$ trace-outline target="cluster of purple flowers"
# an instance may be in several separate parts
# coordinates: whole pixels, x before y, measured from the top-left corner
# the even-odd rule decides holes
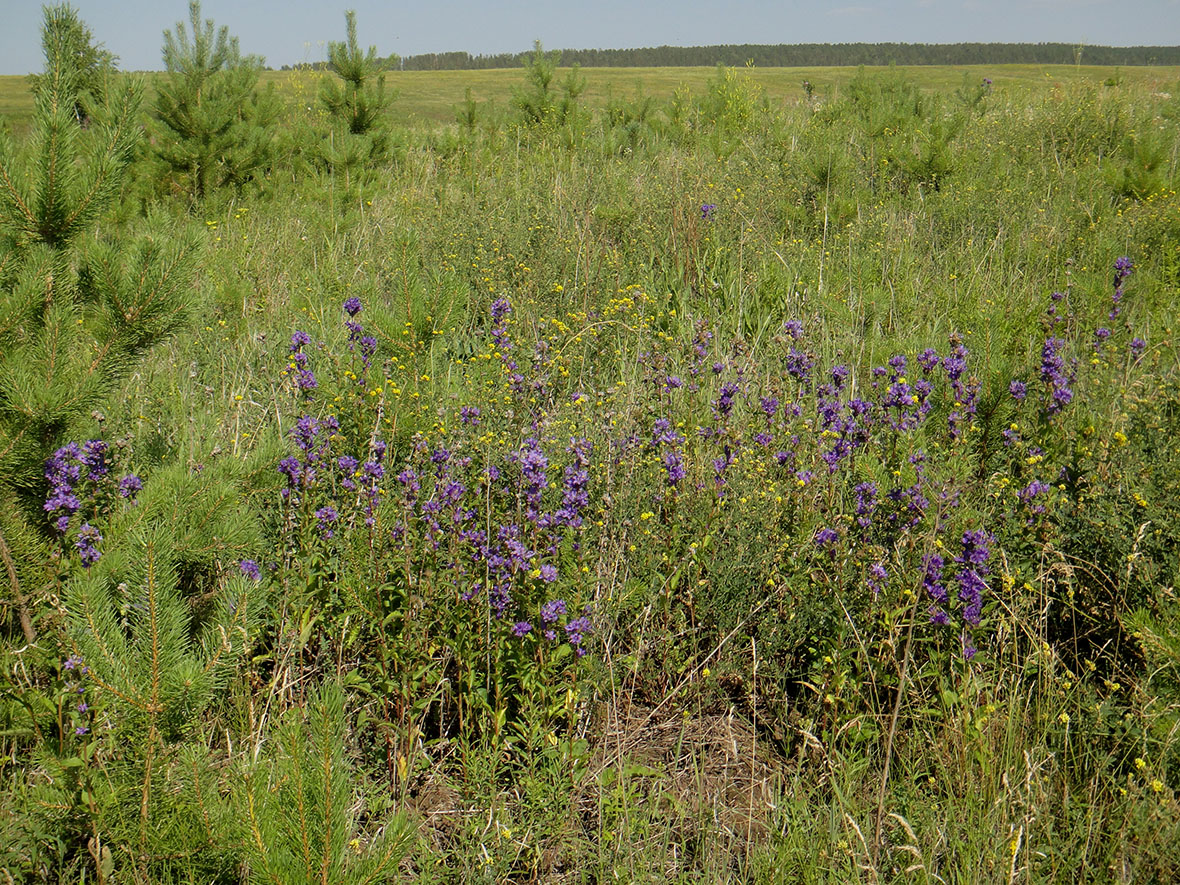
[[[881,404],[887,415],[891,426],[897,431],[907,431],[916,428],[931,409],[929,398],[933,387],[926,378],[920,378],[915,384],[910,384],[906,376],[907,362],[904,356],[899,354],[889,360],[890,371],[888,386]]]
[[[516,362],[511,355],[514,345],[508,333],[508,323],[512,308],[510,302],[505,298],[500,298],[491,303],[490,314],[493,325],[491,335],[503,367],[509,378],[510,386],[516,394],[524,393],[525,380]]]
[[[658,451],[662,449],[661,459],[665,472],[667,486],[674,488],[685,478],[685,469],[680,448],[685,441],[684,436],[674,430],[671,421],[665,418],[660,418],[655,421],[652,436],[652,446]]]
[[[358,297],[350,296],[343,304],[343,309],[349,318],[344,324],[348,332],[347,344],[351,352],[359,346],[362,363],[362,374],[370,368],[372,358],[377,348],[377,340],[371,336],[364,335],[363,325],[355,319],[363,308],[362,303]],[[358,383],[363,384],[363,378],[358,378]]]
[[[866,581],[866,585],[872,593],[874,598],[878,597],[883,590],[888,579],[888,572],[883,563],[879,561],[870,564]]]
[[[309,365],[309,355],[304,351],[304,347],[311,345],[311,337],[306,333],[297,329],[291,336],[289,351],[289,370],[292,374],[296,390],[308,395],[318,387],[318,382]]]
[[[990,573],[986,564],[990,556],[989,546],[993,539],[984,531],[976,530],[964,532],[961,541],[961,551],[954,561],[960,566],[955,577],[960,586],[959,597],[963,604],[962,617],[967,624],[973,627],[978,626],[982,612],[983,592],[986,588],[985,577]]]
[[[380,483],[386,472],[382,463],[387,450],[386,444],[377,438],[369,442],[369,459],[362,463],[351,455],[332,456],[332,445],[340,430],[340,423],[332,414],[320,419],[303,414],[289,433],[298,454],[286,456],[278,462],[277,469],[288,481],[280,493],[285,501],[294,507],[310,489],[322,489],[335,500],[318,508],[314,513],[321,536],[328,540],[335,535],[334,525],[341,517],[341,511],[358,512],[367,526],[374,526],[374,513],[380,499]]]
[[[950,623],[950,619],[944,607],[948,604],[948,593],[943,580],[943,572],[945,565],[945,561],[943,557],[937,554],[926,554],[923,558],[923,574],[922,587],[927,596],[933,601],[929,610],[930,622],[937,625],[945,625]]]
[[[103,540],[99,531],[88,523],[83,523],[80,527],[75,543],[76,548],[83,566],[88,568],[101,558],[101,553],[98,546]]]
[[[1046,414],[1053,415],[1062,411],[1071,401],[1073,397],[1072,386],[1077,364],[1068,365],[1062,353],[1065,347],[1065,340],[1059,337],[1048,337],[1043,345],[1041,359],[1040,376],[1046,387],[1046,394],[1044,406]]]
[[[110,445],[102,439],[92,439],[81,444],[71,443],[57,449],[44,466],[44,474],[48,487],[44,508],[58,533],[63,537],[69,531],[73,518],[83,507],[85,501],[97,514],[104,502],[109,502],[116,495],[134,504],[143,486],[141,479],[135,474],[126,474],[114,484],[108,457]],[[101,532],[87,521],[80,525],[74,545],[84,566],[89,567],[101,558]]]
[[[873,482],[863,482],[854,487],[856,523],[866,537],[872,525],[873,515],[877,507],[879,490],[877,484]]]
[[[573,649],[577,658],[586,655],[586,650],[583,644],[587,635],[593,631],[589,609],[577,618],[569,619],[562,628],[560,621],[568,615],[567,605],[564,599],[555,598],[542,605],[540,610],[541,634],[546,641],[554,642],[558,641],[559,630],[563,631],[565,639]],[[527,621],[516,621],[511,631],[517,638],[522,638],[532,633],[533,625]]]
[[[1116,259],[1114,266],[1114,290],[1112,296],[1112,307],[1108,314],[1109,320],[1113,322],[1121,314],[1121,304],[1124,294],[1123,285],[1125,281],[1132,273],[1133,265],[1129,257],[1124,256]]]
[[[1034,480],[1018,492],[1018,497],[1022,504],[1034,514],[1044,514],[1047,509],[1043,498],[1050,492],[1051,488],[1048,483],[1038,480]],[[1030,525],[1033,521],[1031,516],[1028,520]]]
[[[948,429],[952,439],[958,439],[962,433],[962,423],[973,417],[977,413],[978,400],[981,384],[974,376],[962,379],[967,367],[968,350],[956,334],[950,338],[951,352],[941,360],[947,377],[951,384],[955,405],[948,417]]]
[[[62,664],[64,681],[63,690],[67,696],[78,699],[76,703],[69,701],[74,706],[69,715],[75,737],[83,737],[91,732],[90,724],[93,715],[89,704],[85,698],[86,687],[84,678],[90,673],[90,669],[78,655],[70,655]]]
[[[592,449],[591,443],[584,439],[574,439],[566,450],[571,457],[571,462],[564,468],[561,506],[554,512],[552,522],[556,525],[563,525],[572,528],[580,528],[583,523],[582,511],[589,506],[590,500],[588,491],[590,456]]]
[[[829,527],[823,527],[816,531],[813,541],[816,547],[822,550],[829,549],[839,540],[839,534],[833,529]]]
[[[969,660],[977,651],[970,638],[970,630],[978,626],[982,617],[983,595],[987,587],[985,578],[989,573],[987,562],[990,556],[989,546],[993,540],[985,531],[964,531],[960,544],[960,552],[954,561],[959,567],[954,576],[959,586],[958,598],[961,604],[960,616],[964,624],[962,635],[964,656]],[[929,610],[930,622],[942,626],[949,625],[952,619],[947,611],[949,595],[942,575],[946,564],[942,556],[928,553],[923,560],[923,590],[932,602]]]

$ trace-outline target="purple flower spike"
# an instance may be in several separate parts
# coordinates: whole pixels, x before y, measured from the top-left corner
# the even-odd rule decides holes
[[[814,537],[814,542],[816,546],[822,549],[827,547],[837,541],[839,536],[836,531],[827,527],[818,530]]]
[[[362,309],[362,304],[359,298],[355,296],[352,296],[345,300],[343,304],[343,310],[351,317],[355,317]]]
[[[138,492],[142,490],[142,481],[136,474],[128,474],[121,479],[119,483],[119,492],[121,497],[126,498],[133,498]]]
[[[98,530],[87,523],[82,523],[75,546],[84,567],[88,568],[99,561],[101,554],[97,545],[101,543],[102,537]]]
[[[547,625],[552,624],[567,613],[567,607],[564,599],[554,599],[544,604],[541,609],[541,620]]]

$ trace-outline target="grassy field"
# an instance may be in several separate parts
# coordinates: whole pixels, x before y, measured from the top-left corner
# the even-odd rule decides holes
[[[895,69],[931,91],[950,91],[962,85],[965,76],[973,82],[988,75],[998,88],[1019,90],[1068,87],[1072,85],[1100,85],[1113,78],[1153,91],[1169,91],[1180,79],[1180,68],[1158,67],[1115,68],[1095,66],[1003,65],[995,66],[938,66],[904,67]],[[489,102],[508,108],[513,88],[520,85],[521,71],[507,69],[478,71],[389,72],[388,84],[396,91],[395,113],[406,120],[442,124],[454,122],[456,108],[463,103],[468,88],[477,102]],[[669,101],[678,88],[698,93],[715,73],[714,68],[595,68],[582,71],[587,81],[586,102],[589,107],[603,108],[609,96],[631,96],[638,90],[661,101]],[[745,72],[775,104],[801,100],[804,80],[810,81],[821,96],[837,97],[842,86],[856,75],[857,68],[802,68],[749,69]],[[23,132],[33,112],[32,97],[25,77],[0,75],[0,112],[16,132]],[[261,83],[273,86],[290,102],[314,94],[322,75],[315,72],[264,72]],[[559,68],[559,78],[569,71]],[[880,73],[889,69],[867,69]]]
[[[516,71],[392,73],[397,100],[368,127],[322,103],[316,75],[267,72],[282,107],[235,103],[211,153],[164,124],[67,130],[54,165],[24,151],[27,134],[75,124],[35,117],[23,79],[0,80],[0,106],[19,138],[0,158],[12,189],[0,208],[0,539],[6,594],[0,608],[0,866],[14,882],[1115,882],[1175,882],[1180,875],[1180,535],[1180,137],[1180,69],[1003,68],[590,70],[577,97]]]

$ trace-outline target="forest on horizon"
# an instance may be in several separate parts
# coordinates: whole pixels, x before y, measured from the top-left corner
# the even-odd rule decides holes
[[[741,66],[775,67],[1006,64],[1147,65],[1180,65],[1180,46],[1147,46],[1125,47],[1079,45],[1067,43],[965,43],[943,44],[907,43],[857,43],[807,44],[750,44],[683,47],[667,46],[620,49],[560,49],[560,66],[605,67],[644,67]],[[531,56],[531,51],[474,56],[464,51],[419,54],[403,57],[391,55],[384,59],[385,69],[418,70],[465,70],[521,67]],[[328,61],[311,63],[311,69],[326,68]],[[304,65],[282,65],[282,71]]]

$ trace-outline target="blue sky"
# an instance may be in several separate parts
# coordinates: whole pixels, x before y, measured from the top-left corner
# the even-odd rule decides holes
[[[344,9],[356,8],[361,43],[376,45],[381,55],[460,50],[481,54],[528,50],[536,38],[550,48],[617,48],[663,45],[828,42],[1053,42],[1111,45],[1173,45],[1180,42],[1180,0],[838,0],[829,4],[812,0],[732,0],[728,2],[644,0],[600,0],[596,2],[436,0],[409,2],[367,0],[203,0],[202,14],[239,37],[243,52],[261,55],[274,67],[325,58],[324,41],[344,39]],[[159,69],[163,30],[188,17],[187,0],[74,0],[73,4],[99,41],[120,57],[120,68],[131,70]],[[41,69],[39,30],[42,3],[33,0],[0,0],[0,74],[22,74]]]

